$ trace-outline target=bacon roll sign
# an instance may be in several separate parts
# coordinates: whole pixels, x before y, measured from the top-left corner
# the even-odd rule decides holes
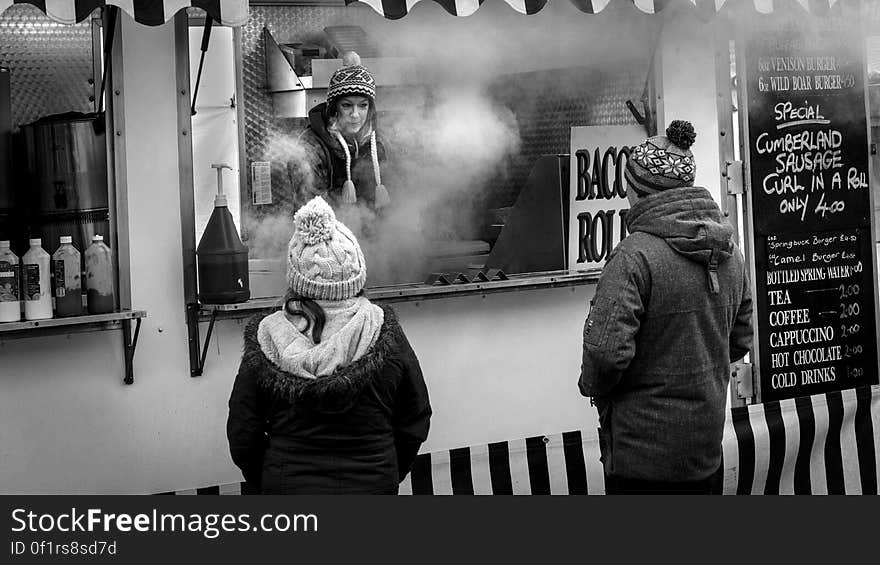
[[[615,245],[626,236],[625,219],[629,206],[626,196],[626,182],[623,175],[629,148],[642,142],[646,136],[643,128],[636,126],[579,126],[571,128],[570,164],[568,265],[575,270],[590,270],[604,265]]]

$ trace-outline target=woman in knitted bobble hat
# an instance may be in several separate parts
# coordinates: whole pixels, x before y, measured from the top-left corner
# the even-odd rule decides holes
[[[309,110],[309,126],[298,138],[297,149],[287,162],[280,184],[289,187],[279,198],[288,209],[295,210],[315,195],[323,195],[337,209],[342,205],[362,204],[376,211],[389,205],[392,199],[381,178],[387,152],[376,131],[376,82],[369,70],[361,64],[360,57],[354,52],[346,52],[343,57],[343,66],[334,72],[330,79],[326,101]]]
[[[583,331],[582,364],[579,386],[582,393],[599,409],[601,458],[604,465],[606,493],[721,493],[721,451],[730,363],[744,357],[752,344],[752,299],[743,256],[733,241],[733,230],[708,190],[694,185],[695,163],[690,148],[697,137],[690,122],[674,120],[663,136],[651,137],[631,149],[625,170],[631,207],[625,218],[628,235],[616,246],[604,267]]]
[[[391,307],[374,305],[362,294],[367,270],[358,241],[323,198],[317,196],[297,211],[294,217],[294,233],[288,247],[288,292],[280,311],[254,318],[246,327],[244,352],[229,402],[227,433],[231,456],[252,489],[266,494],[396,493],[400,482],[406,477],[429,430],[431,406],[419,363]]]

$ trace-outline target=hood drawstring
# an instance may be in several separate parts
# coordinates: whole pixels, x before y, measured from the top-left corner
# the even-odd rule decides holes
[[[376,185],[375,190],[374,203],[376,208],[381,208],[390,204],[390,197],[387,190],[381,182],[381,179],[377,148],[376,134],[373,130],[370,137],[371,153],[371,157]],[[343,202],[351,204],[356,203],[357,199],[355,186],[351,178],[351,154],[347,143],[341,133],[337,130],[334,132],[344,152],[346,160],[346,180],[343,184],[342,191],[342,198]]]
[[[719,249],[713,247],[708,265],[709,288],[712,294],[718,294],[720,290],[720,286],[718,276],[718,271],[719,263],[718,259]]]
[[[381,182],[380,169],[379,164],[375,129],[371,134],[371,154],[374,173],[376,186],[375,189],[374,201],[376,208],[381,208],[390,204],[390,197],[387,190]]]

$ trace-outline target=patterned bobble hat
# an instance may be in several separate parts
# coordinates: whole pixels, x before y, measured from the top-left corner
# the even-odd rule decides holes
[[[693,186],[696,168],[693,155],[689,149],[696,137],[692,123],[675,119],[666,130],[666,136],[654,136],[633,147],[627,161],[624,175],[630,186],[638,193],[644,195],[679,187]]]
[[[355,52],[350,51],[343,54],[343,66],[335,71],[330,78],[327,96],[327,107],[332,107],[334,100],[340,97],[357,95],[364,96],[370,99],[371,103],[375,103],[376,85],[375,80],[371,73],[362,65],[359,55]]]
[[[366,279],[366,268],[364,256],[356,238],[346,226],[337,220],[332,209],[324,199],[317,195],[294,214],[294,233],[288,245],[287,279],[290,290],[299,296],[319,300],[341,300],[354,297],[363,289]]]

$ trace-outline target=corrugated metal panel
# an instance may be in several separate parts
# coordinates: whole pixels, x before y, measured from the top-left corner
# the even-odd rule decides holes
[[[342,26],[329,26],[323,29],[335,51],[334,56],[341,58],[344,53],[348,51],[355,51],[363,58],[379,57],[378,49],[372,43],[366,32],[360,26],[348,25]]]
[[[251,6],[249,20],[242,28],[242,40],[245,110],[245,133],[247,157],[250,161],[266,159],[266,142],[271,126],[275,123],[271,96],[266,90],[266,65],[262,34],[263,27],[267,27],[279,43],[300,42],[322,43],[323,27],[351,22],[351,16],[356,14],[357,10],[348,10],[344,7],[300,7],[296,8],[272,6]]]
[[[95,110],[89,98],[95,91],[89,81],[93,78],[91,25],[88,19],[80,24],[68,25],[54,22],[32,5],[15,5],[0,15],[0,64],[11,68],[12,119],[15,126],[27,123],[46,115],[71,111],[88,112]]]

